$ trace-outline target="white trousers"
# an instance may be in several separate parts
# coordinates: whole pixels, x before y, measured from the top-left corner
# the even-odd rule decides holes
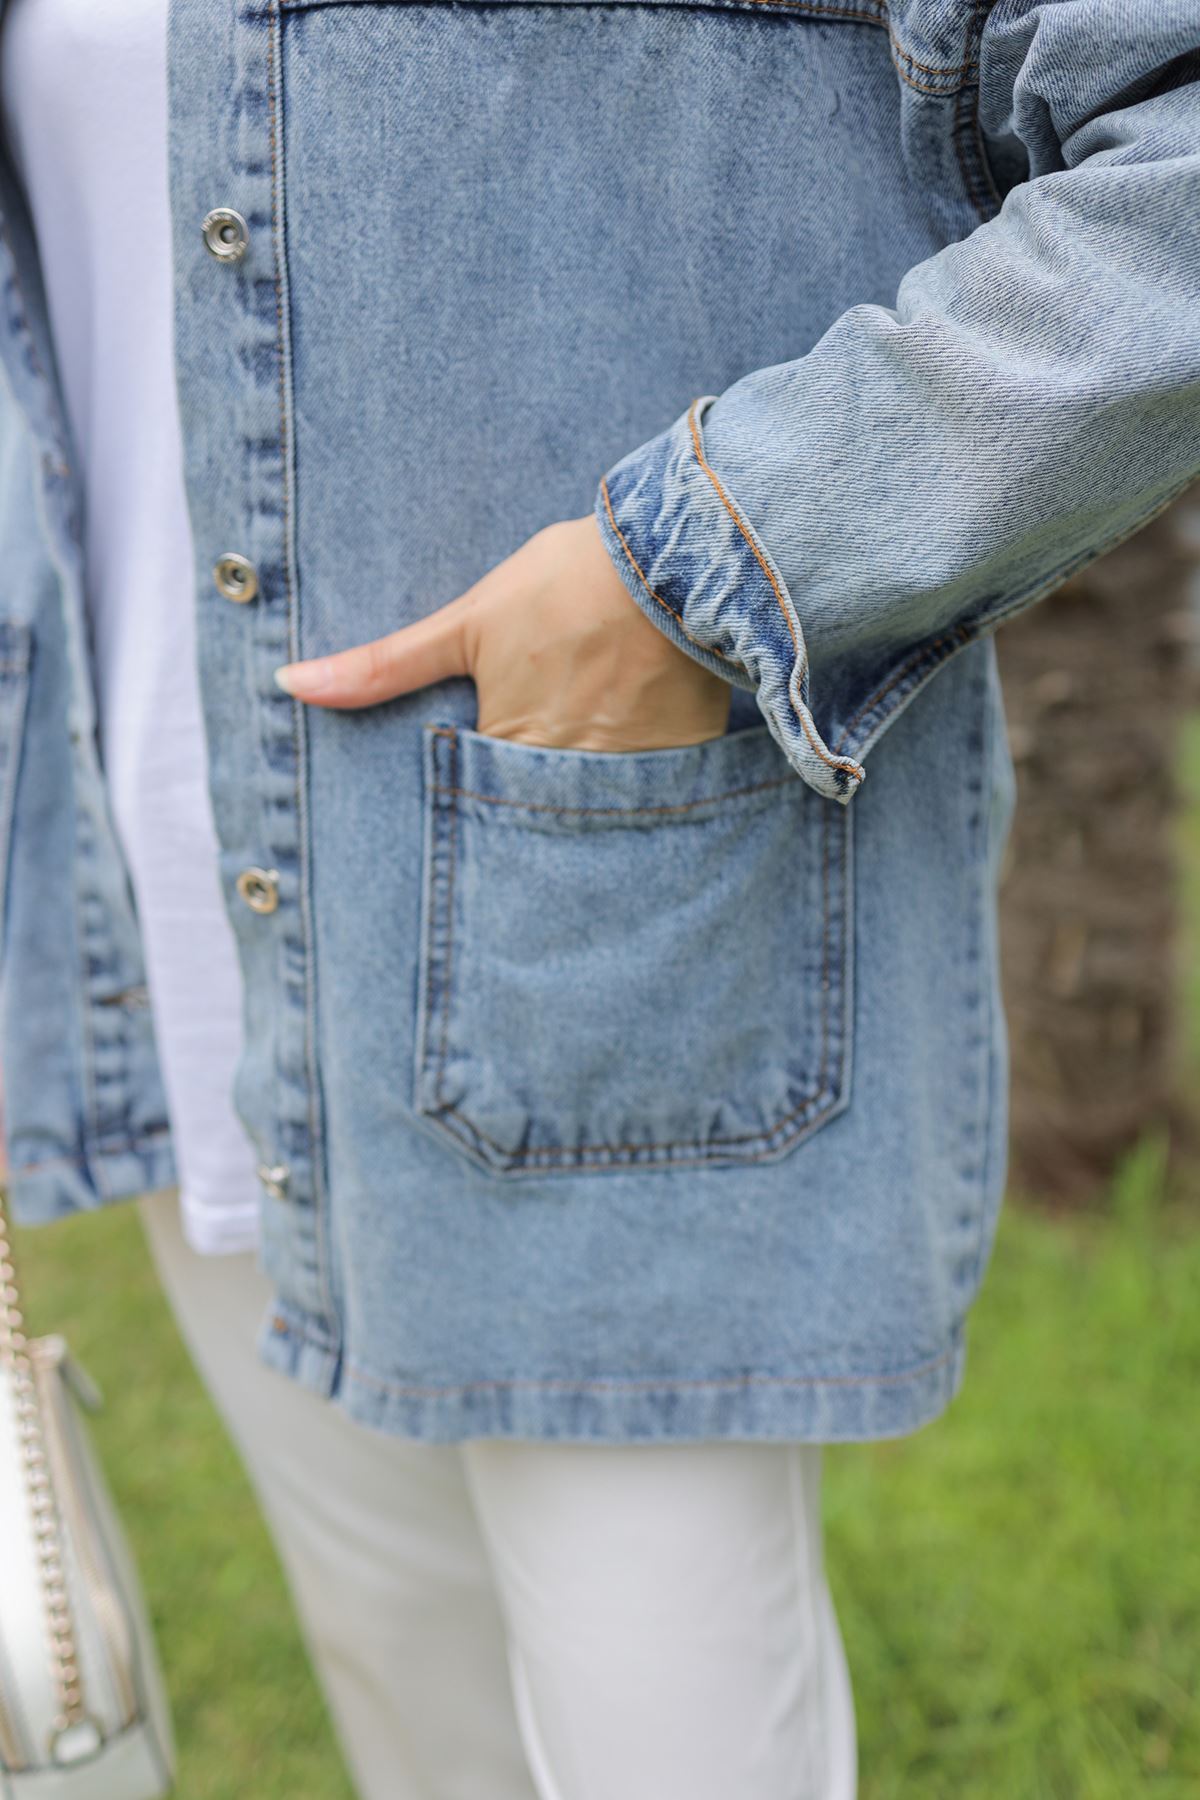
[[[479,1439],[432,1446],[370,1429],[258,1360],[253,1341],[272,1292],[253,1252],[201,1257],[182,1238],[176,1188],[165,1188],[138,1201],[152,1255],[185,1342],[242,1458],[280,1554],[307,1647],[361,1800],[853,1800],[857,1786],[851,1685],[824,1570],[820,1510],[820,1445],[720,1442],[610,1446]]]

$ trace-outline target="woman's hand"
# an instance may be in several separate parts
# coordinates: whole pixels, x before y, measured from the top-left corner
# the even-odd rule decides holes
[[[721,735],[727,727],[730,693],[728,685],[681,650],[645,616],[627,592],[612,565],[593,516],[547,526],[455,600],[423,619],[373,641],[324,657],[287,664],[275,672],[280,687],[306,702],[341,709],[368,706],[454,676],[471,676],[477,688],[477,729],[484,734],[540,746],[619,751],[681,746]]]

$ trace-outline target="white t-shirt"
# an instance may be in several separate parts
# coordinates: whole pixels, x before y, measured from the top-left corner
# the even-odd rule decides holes
[[[192,545],[185,499],[173,356],[171,244],[167,176],[166,0],[9,0],[0,37],[0,115],[33,212],[62,387],[84,488],[87,601],[93,625],[100,738],[116,828],[127,858],[145,948],[148,985],[175,1145],[186,1237],[203,1254],[246,1249],[257,1244],[260,1193],[253,1146],[232,1108],[231,1085],[242,1032],[240,969],[220,889],[195,651]]]

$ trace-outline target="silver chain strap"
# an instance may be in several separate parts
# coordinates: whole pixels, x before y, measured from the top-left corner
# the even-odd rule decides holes
[[[10,1372],[19,1446],[32,1513],[34,1537],[45,1604],[48,1642],[58,1711],[52,1729],[52,1746],[63,1733],[89,1721],[83,1695],[75,1633],[61,1551],[59,1520],[42,1429],[35,1377],[28,1352],[3,1190],[0,1188],[0,1361]]]

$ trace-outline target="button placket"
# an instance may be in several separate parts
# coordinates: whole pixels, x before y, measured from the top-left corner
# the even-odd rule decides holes
[[[248,1124],[257,1142],[264,1204],[288,1217],[271,1220],[286,1250],[288,1314],[319,1331],[330,1388],[337,1378],[341,1320],[325,1215],[322,1096],[317,1074],[307,819],[308,772],[304,714],[276,689],[270,671],[294,657],[299,631],[295,538],[289,278],[283,224],[286,195],[282,94],[282,8],[183,7],[178,39],[199,68],[220,68],[220,80],[204,85],[206,128],[173,135],[173,192],[203,196],[188,234],[193,253],[181,261],[176,366],[194,415],[218,421],[217,429],[193,433],[190,499],[202,549],[197,639],[201,682],[214,692],[219,729],[208,740],[214,816],[222,843],[242,846],[240,857],[222,871],[225,891],[237,918],[254,1028],[246,1036]],[[238,608],[222,615],[212,603],[219,597]],[[236,910],[243,904],[257,917],[254,925]]]

